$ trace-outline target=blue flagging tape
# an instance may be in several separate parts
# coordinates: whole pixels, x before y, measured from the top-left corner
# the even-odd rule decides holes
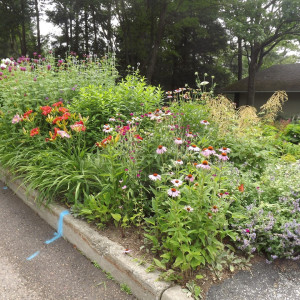
[[[58,227],[57,232],[54,233],[54,237],[52,239],[45,241],[45,244],[49,244],[53,242],[59,238],[62,237],[63,233],[63,220],[64,216],[69,214],[69,212],[70,211],[66,210],[62,212],[61,212],[58,223]],[[27,258],[27,260],[31,260],[37,256],[40,252],[41,251],[36,251],[36,252]]]
[[[5,190],[9,188],[6,186],[3,187],[4,191]]]
[[[57,234],[55,231],[54,236],[52,239],[45,241],[46,244],[49,244],[53,242],[59,238],[62,237],[63,233],[63,219],[65,215],[69,214],[69,212],[70,211],[66,210],[62,212],[61,212],[58,223],[58,227]]]
[[[27,258],[27,260],[30,260],[37,256],[40,252],[41,251],[38,251],[36,252]]]

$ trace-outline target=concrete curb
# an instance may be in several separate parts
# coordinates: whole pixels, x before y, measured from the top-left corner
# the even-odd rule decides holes
[[[133,294],[140,300],[183,300],[190,299],[184,291],[178,286],[174,286],[170,283],[158,281],[159,272],[146,273],[146,268],[135,263],[130,256],[126,255],[122,252],[124,250],[122,246],[110,240],[93,229],[84,221],[77,219],[70,215],[65,215],[64,220],[63,237],[78,248],[84,255],[92,261],[97,263],[104,270],[112,275],[118,282],[127,284],[130,288]],[[36,191],[27,192],[26,188],[21,180],[13,180],[13,176],[5,170],[0,167],[0,180],[6,183],[9,188],[44,220],[57,231],[57,225],[60,213],[66,209],[58,204],[51,204],[46,207],[43,205],[39,206],[34,202],[37,195]]]

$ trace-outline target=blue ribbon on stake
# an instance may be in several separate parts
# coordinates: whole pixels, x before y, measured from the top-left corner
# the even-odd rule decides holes
[[[69,212],[70,211],[66,210],[62,212],[61,211],[58,222],[58,227],[57,232],[54,233],[54,237],[52,239],[45,241],[45,244],[49,244],[53,242],[63,236],[63,220],[64,216],[69,214]],[[36,252],[27,258],[27,260],[31,260],[35,257],[41,252],[39,251]]]
[[[67,210],[65,211],[63,211],[60,215],[58,223],[58,228],[57,232],[54,233],[54,237],[52,239],[45,241],[45,244],[49,244],[53,242],[59,238],[62,237],[63,233],[63,219],[65,215],[69,214],[69,211]]]

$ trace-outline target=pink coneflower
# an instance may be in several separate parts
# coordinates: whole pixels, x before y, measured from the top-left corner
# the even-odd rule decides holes
[[[219,159],[225,161],[229,159],[229,156],[228,158],[227,153],[223,152],[219,155],[217,155]]]
[[[173,179],[172,181],[171,179],[171,183],[175,186],[178,187],[182,185],[183,183],[181,180],[177,179]]]
[[[217,213],[218,211],[218,207],[215,205],[214,205],[211,210],[213,213]]]
[[[210,145],[207,149],[207,150],[209,154],[209,155],[214,154],[216,153],[213,147],[211,146]]]
[[[105,133],[109,133],[109,132],[113,131],[113,128],[112,128],[108,126],[104,125],[105,126],[103,130]]]
[[[200,124],[206,125],[206,126],[210,124],[207,120],[203,120],[199,122],[202,123]]]
[[[202,162],[202,163],[197,165],[196,168],[211,169],[211,167],[210,167],[208,162],[205,160],[203,161]]]
[[[197,145],[193,144],[191,144],[188,148],[188,150],[193,150],[191,151],[199,152],[200,150],[199,146],[198,148]]]
[[[220,152],[225,153],[230,153],[231,151],[232,150],[226,147],[223,147],[219,149]]]
[[[63,138],[70,138],[70,135],[66,132],[62,130],[58,130],[57,133],[57,134]]]
[[[173,162],[177,165],[182,165],[183,163],[183,161],[179,159]]]
[[[182,139],[180,138],[176,138],[174,141],[175,144],[179,145],[183,143]]]
[[[192,132],[189,132],[185,135],[188,137],[193,137],[193,136]]]
[[[172,132],[176,127],[174,125],[168,125],[169,128]]]
[[[161,176],[159,174],[155,173],[151,174],[153,175],[149,175],[149,178],[154,181],[159,180],[161,180]]]
[[[183,207],[185,208],[184,209],[188,212],[193,212],[194,209],[190,206],[188,205]]]
[[[175,188],[172,188],[168,190],[168,195],[172,197],[178,197],[180,195],[180,191]]]
[[[224,192],[220,192],[219,194],[218,192],[218,196],[221,198],[224,198],[230,194],[227,192],[222,193]]]
[[[209,154],[210,152],[207,148],[203,148],[201,152],[202,155],[206,157],[209,157],[211,155]]]
[[[158,154],[162,154],[166,152],[167,150],[167,148],[161,145],[160,144],[156,150],[157,155]]]
[[[207,214],[207,215],[209,219],[212,219],[212,215],[209,211]]]
[[[194,177],[192,174],[188,174],[185,178],[185,180],[187,180],[191,182],[193,182],[195,178]]]
[[[12,124],[15,124],[20,122],[21,120],[22,122],[22,118],[17,114],[13,117],[12,122]]]
[[[108,121],[113,122],[117,120],[113,117],[112,117],[108,119],[110,120]]]

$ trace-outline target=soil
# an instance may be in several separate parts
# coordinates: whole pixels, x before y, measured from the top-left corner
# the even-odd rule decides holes
[[[96,226],[92,225],[100,234],[105,236],[111,240],[119,244],[125,248],[123,249],[130,249],[131,251],[129,255],[134,258],[147,263],[150,264],[155,256],[151,251],[144,237],[144,230],[137,230],[137,228],[130,227],[125,229],[123,233],[121,232],[120,228],[116,228],[113,224],[109,224],[106,228],[102,229],[98,229]],[[230,278],[239,271],[238,267],[233,273],[228,269],[223,270],[221,274],[216,275],[209,267],[203,267],[195,274],[185,275],[185,278],[179,282],[176,283],[183,287],[181,288],[186,288],[186,283],[190,281],[194,280],[195,284],[201,287],[202,292],[201,294],[202,298],[201,299],[205,300],[208,291],[212,285],[223,283],[222,282],[227,279]],[[251,259],[249,264],[255,264],[262,261],[266,261],[264,256],[256,254]],[[201,279],[195,279],[196,274],[200,274],[204,277]]]

